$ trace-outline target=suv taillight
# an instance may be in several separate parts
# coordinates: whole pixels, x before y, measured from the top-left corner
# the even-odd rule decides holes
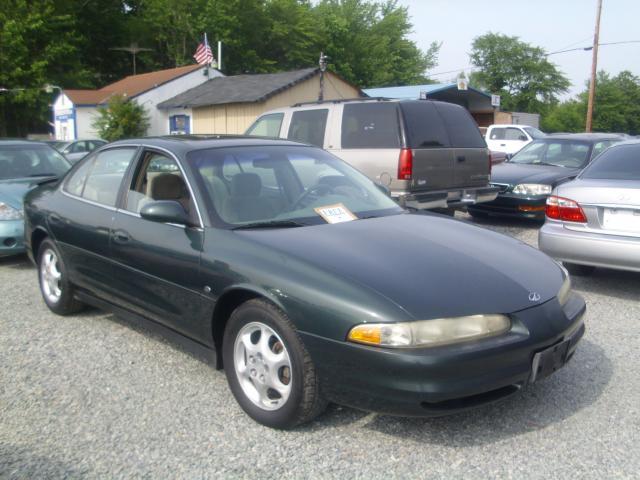
[[[548,196],[546,204],[546,216],[552,219],[573,222],[584,223],[588,222],[586,216],[580,205],[575,201],[563,197],[553,196]]]
[[[398,180],[409,180],[412,178],[413,160],[413,153],[411,149],[407,148],[403,148],[400,152],[398,163]]]

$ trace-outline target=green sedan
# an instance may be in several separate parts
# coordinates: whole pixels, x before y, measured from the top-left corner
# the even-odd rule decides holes
[[[425,416],[444,415],[502,399],[553,373],[571,358],[584,331],[585,301],[571,290],[569,274],[548,256],[511,238],[440,215],[405,211],[389,198],[388,192],[342,161],[319,148],[280,140],[229,137],[206,139],[185,136],[121,141],[104,146],[76,164],[63,181],[45,185],[28,194],[25,204],[26,248],[38,267],[38,278],[44,302],[56,314],[69,315],[90,304],[186,337],[214,353],[218,368],[224,368],[231,391],[244,411],[260,423],[277,428],[290,428],[317,417],[329,402],[390,414]]]

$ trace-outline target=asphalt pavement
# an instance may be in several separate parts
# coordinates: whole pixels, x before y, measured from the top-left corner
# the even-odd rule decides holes
[[[313,423],[286,433],[259,426],[243,413],[228,390],[223,372],[215,371],[205,358],[178,342],[94,309],[64,319],[49,313],[40,297],[35,270],[25,257],[0,260],[0,478],[367,478],[639,478],[640,466],[640,274],[601,270],[586,278],[574,277],[574,288],[587,299],[586,334],[571,362],[559,372],[498,404],[454,416],[435,419],[408,419],[372,414],[333,405]],[[478,223],[536,246],[537,224],[491,220]]]

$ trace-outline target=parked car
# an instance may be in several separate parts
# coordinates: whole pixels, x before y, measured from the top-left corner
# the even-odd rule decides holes
[[[490,155],[492,167],[507,160],[507,156],[504,152],[494,151],[490,151]]]
[[[106,144],[106,141],[99,139],[85,139],[62,143],[56,147],[70,162],[75,163],[92,151]]]
[[[569,134],[550,136],[531,142],[507,162],[495,166],[492,171],[491,183],[501,190],[494,201],[468,207],[468,212],[475,217],[485,217],[489,215],[517,217],[539,220],[544,220],[546,201],[553,188],[576,177],[579,173],[590,161],[612,144],[621,141],[620,137],[610,134]]]
[[[537,128],[525,125],[506,125],[495,124],[489,126],[486,131],[485,138],[488,148],[494,151],[504,152],[508,156],[515,154],[525,146],[534,140],[545,137],[545,134]]]
[[[247,131],[249,135],[279,137],[322,147],[358,169],[371,179],[390,188],[393,197],[403,206],[419,209],[449,208],[492,200],[497,196],[497,190],[489,185],[491,164],[489,152],[475,122],[465,108],[449,103],[430,101],[400,101],[381,99],[357,99],[341,101],[315,102],[269,111],[259,117]]]
[[[610,147],[596,159],[573,181],[557,187],[547,201],[547,219],[539,234],[540,249],[563,262],[568,269],[577,274],[590,274],[596,266],[640,272],[640,141],[630,141]]]
[[[242,408],[255,420],[271,427],[288,428],[316,417],[329,401],[364,409],[404,415],[443,415],[500,399],[552,373],[570,359],[583,333],[584,300],[571,291],[569,275],[550,257],[511,238],[430,212],[410,213],[402,209],[362,174],[322,149],[280,140],[226,138],[215,140],[186,137],[131,140],[112,143],[81,161],[60,184],[51,184],[29,194],[25,207],[29,253],[36,264],[44,303],[56,314],[71,314],[86,302],[126,316],[158,322],[216,351],[219,369],[224,367],[231,390]]]
[[[21,140],[0,140],[0,256],[5,256],[19,254],[24,252],[24,241],[23,198],[27,192],[41,183],[54,180],[65,174],[71,165],[56,150],[43,143]]]

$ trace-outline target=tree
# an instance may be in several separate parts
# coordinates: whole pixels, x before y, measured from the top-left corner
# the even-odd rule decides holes
[[[0,0],[0,87],[7,90],[0,92],[0,135],[24,136],[31,131],[46,131],[46,119],[51,119],[48,104],[53,98],[45,89],[46,84],[64,85],[70,82],[77,84],[88,84],[90,77],[89,72],[78,59],[77,55],[80,38],[74,31],[74,20],[71,16],[57,13],[56,4],[53,0],[34,2],[23,0]]]
[[[112,141],[135,137],[145,136],[149,126],[149,119],[143,107],[134,101],[127,101],[126,98],[120,95],[114,95],[109,101],[107,107],[102,107],[98,109],[98,116],[95,120],[92,125],[98,132],[100,137],[108,141]]]
[[[593,120],[593,130],[603,132],[620,132],[635,135],[640,134],[640,78],[628,71],[624,71],[613,77],[601,70],[597,76]],[[562,103],[552,108],[550,112],[543,117],[542,126],[546,131],[553,132],[561,131],[570,132],[577,132],[584,131],[587,106],[588,88],[588,83],[586,89],[575,98]]]
[[[500,94],[502,107],[507,110],[537,113],[543,113],[548,107],[558,103],[558,95],[567,91],[570,85],[569,80],[548,60],[544,50],[521,41],[517,38],[491,32],[474,39],[470,56],[472,64],[479,69],[470,76],[473,83],[495,94]]]
[[[329,55],[329,67],[346,79],[361,87],[401,85],[426,82],[426,71],[436,65],[439,46],[435,41],[426,52],[422,52],[415,44],[407,38],[412,28],[406,7],[399,7],[396,0],[388,0],[384,2],[370,2],[359,0],[321,0],[314,9],[315,21],[319,26],[321,49]]]

